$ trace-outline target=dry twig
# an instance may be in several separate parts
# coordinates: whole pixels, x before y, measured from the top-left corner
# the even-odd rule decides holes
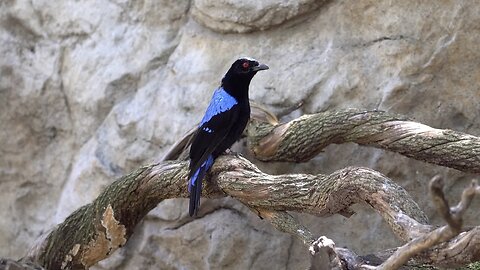
[[[397,269],[415,255],[439,244],[447,241],[458,235],[461,231],[463,214],[470,205],[476,193],[476,191],[479,187],[475,179],[470,186],[464,189],[459,204],[455,207],[450,208],[443,192],[444,185],[443,180],[440,176],[435,176],[430,182],[430,191],[432,198],[437,210],[447,223],[447,225],[434,230],[421,236],[398,248],[396,252],[377,269],[379,270],[390,269],[394,270]]]

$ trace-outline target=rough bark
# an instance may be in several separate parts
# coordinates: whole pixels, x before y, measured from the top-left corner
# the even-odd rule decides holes
[[[347,168],[328,175],[271,175],[263,173],[253,164],[240,156],[224,156],[216,160],[209,177],[203,196],[212,198],[229,195],[236,198],[248,206],[259,211],[260,215],[266,215],[264,211],[292,211],[305,212],[321,216],[326,216],[345,212],[352,203],[366,202],[382,215],[399,237],[408,238],[406,230],[395,223],[395,216],[404,215],[425,223],[427,218],[405,190],[378,172],[365,168]],[[163,199],[187,197],[186,182],[188,171],[188,163],[181,161],[168,161],[161,163],[143,167],[121,178],[113,183],[92,203],[82,207],[73,213],[61,224],[50,233],[40,245],[32,249],[26,260],[36,262],[48,269],[85,269],[108,256],[115,250],[125,244],[140,220]],[[278,229],[282,225],[273,223]],[[288,232],[287,228],[280,229]]]
[[[348,250],[334,247],[334,242],[325,237],[316,240],[311,232],[286,211],[304,212],[319,216],[328,216],[334,214],[351,215],[350,205],[361,202],[368,204],[381,215],[397,237],[408,245],[436,231],[429,225],[425,215],[404,189],[378,172],[370,169],[349,167],[327,175],[292,174],[286,175],[269,175],[259,170],[254,164],[239,156],[226,155],[217,159],[207,178],[207,184],[203,193],[204,197],[232,196],[249,207],[279,230],[298,236],[314,255],[322,249],[327,251],[334,267],[341,269],[373,269],[372,260],[379,264],[396,255],[393,250],[370,256],[359,256]],[[452,131],[436,129],[377,111],[369,112],[351,110],[303,116],[286,124],[278,124],[277,119],[266,111],[257,109],[253,111],[254,118],[248,130],[248,139],[253,152],[262,160],[306,161],[316,155],[322,148],[331,143],[355,142],[391,150],[413,158],[474,173],[480,168],[477,157],[479,138]],[[191,137],[191,132],[171,148],[165,159],[180,159],[176,161],[166,161],[143,167],[119,179],[110,185],[91,203],[80,208],[50,232],[30,251],[23,261],[50,269],[87,269],[125,244],[142,218],[162,200],[172,198],[187,197],[186,180],[189,165],[183,159]],[[433,249],[429,246],[421,253],[413,252],[410,262],[431,264],[441,266],[459,266],[480,259],[480,227],[471,228],[462,232],[457,225],[455,233],[434,244],[441,243]],[[455,211],[462,213],[467,208],[458,206]],[[455,224],[455,220],[447,220],[447,224]],[[479,188],[473,188],[477,194]]]
[[[398,248],[384,263],[378,267],[378,270],[383,270],[398,269],[403,265],[411,258],[416,255],[426,251],[430,248],[439,244],[447,242],[462,232],[463,215],[470,205],[475,195],[480,193],[480,188],[474,179],[469,187],[465,188],[462,194],[460,202],[454,207],[450,207],[443,192],[444,184],[443,179],[439,176],[435,176],[430,183],[430,192],[432,196],[432,200],[436,207],[438,212],[441,214],[447,225],[436,229],[422,235],[412,240],[403,246]],[[475,252],[470,253],[465,249],[469,249],[465,246],[463,252],[457,253],[450,253],[450,257],[454,255],[460,256],[470,254],[475,254],[479,260],[479,252]],[[441,266],[448,267],[459,266],[454,263],[448,263],[445,256]],[[478,230],[480,227],[476,227]]]
[[[251,121],[248,130],[248,140],[250,148],[258,159],[265,161],[285,161],[302,162],[311,159],[329,144],[338,144],[352,142],[362,145],[379,148],[398,153],[411,158],[472,173],[480,173],[480,138],[452,130],[437,129],[415,122],[411,121],[404,117],[390,114],[380,111],[363,111],[354,109],[339,111],[331,111],[302,116],[289,122],[281,124],[270,121]]]
[[[142,218],[163,199],[182,196],[186,192],[182,180],[186,176],[183,164],[175,164],[165,163],[160,165],[153,165],[142,167],[131,173],[122,177],[110,185],[99,195],[95,201],[80,208],[73,213],[47,236],[44,241],[40,243],[29,252],[27,259],[36,262],[48,269],[85,269],[110,255],[115,250],[124,245],[133,232],[135,227]]]
[[[274,227],[282,231],[299,236],[307,246],[311,246],[315,239],[308,229],[299,224],[286,210],[311,213],[322,217],[337,213],[344,214],[351,204],[359,202],[366,202],[382,215],[397,236],[404,241],[408,241],[431,230],[427,224],[424,214],[403,188],[379,173],[365,168],[346,168],[328,175],[271,175],[263,173],[253,164],[241,157],[228,155],[219,158],[212,169],[203,196],[212,198],[231,195],[256,211],[262,217],[270,221]],[[32,250],[25,260],[34,262],[48,269],[85,269],[108,256],[127,241],[139,221],[158,203],[167,198],[187,197],[187,192],[185,183],[188,170],[187,161],[167,161],[162,163],[143,167],[121,178],[109,186],[94,202],[83,207],[76,211],[50,233],[40,245]],[[478,242],[469,242],[473,257],[477,258],[480,251],[475,245],[479,243],[478,235],[474,234],[468,239]],[[441,263],[444,257],[430,255],[431,264]],[[452,245],[462,241],[465,236],[452,240]],[[469,261],[459,260],[464,264]],[[442,248],[435,251],[441,253]]]

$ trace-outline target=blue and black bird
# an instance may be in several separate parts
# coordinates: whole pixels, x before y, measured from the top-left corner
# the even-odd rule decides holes
[[[192,216],[197,214],[199,208],[202,185],[202,180],[207,172],[213,164],[215,159],[234,144],[240,137],[247,124],[250,117],[250,109],[248,92],[250,83],[255,74],[259,71],[268,69],[268,66],[250,58],[240,58],[234,62],[223,78],[220,87],[215,90],[212,98],[204,116],[194,136],[190,150],[190,168],[188,189],[190,193],[189,214]]]

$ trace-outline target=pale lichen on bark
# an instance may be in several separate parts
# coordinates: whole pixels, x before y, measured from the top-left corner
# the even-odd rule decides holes
[[[82,255],[80,261],[85,267],[89,267],[107,256],[111,254],[116,250],[125,244],[127,240],[126,235],[126,230],[125,226],[121,224],[115,219],[114,215],[114,211],[111,205],[109,203],[102,216],[101,222],[100,222],[103,228],[97,232],[97,236],[89,242]],[[73,247],[75,247],[79,244],[77,244]],[[78,247],[77,250],[78,253]]]
[[[61,265],[61,269],[66,269],[67,266],[71,263],[73,259],[78,253],[80,249],[80,244],[75,244],[65,257]]]
[[[102,226],[106,229],[106,238],[110,241],[109,247],[110,245],[110,253],[122,246],[126,243],[126,230],[125,226],[119,223],[115,218],[113,210],[109,203],[106,210],[103,215],[103,218],[101,222]]]

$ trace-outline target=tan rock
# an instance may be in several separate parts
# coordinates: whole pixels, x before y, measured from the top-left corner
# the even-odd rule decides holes
[[[278,113],[301,102],[303,106],[282,120],[313,112],[350,107],[385,110],[406,115],[433,127],[454,129],[480,136],[479,84],[480,80],[480,5],[473,1],[403,1],[399,2],[375,1],[222,1],[64,1],[60,2],[11,0],[0,3],[0,216],[9,218],[0,218],[0,256],[20,258],[36,237],[81,205],[90,202],[102,188],[120,175],[162,156],[172,143],[200,120],[213,90],[233,60],[246,54],[269,64],[270,70],[255,77],[251,87],[251,98]],[[185,200],[177,199],[162,203],[149,215],[130,241],[111,258],[99,265],[97,269],[176,269],[180,268],[217,269],[290,269],[307,268],[310,263],[308,252],[302,245],[274,229],[231,199],[204,201],[202,207],[210,213],[200,219],[187,222]],[[413,195],[435,223],[441,222],[425,194],[427,181],[437,173],[445,175],[449,197],[455,200],[472,175],[408,159],[394,153],[349,144],[329,146],[314,160],[304,164],[259,164],[265,171],[277,173],[326,173],[350,165],[371,167],[396,180]],[[348,219],[343,217],[319,218],[301,215],[306,225],[317,233],[328,236],[339,246],[348,246],[360,254],[398,245],[379,216],[366,206],[360,205],[354,208],[359,213]],[[479,221],[472,210],[467,217],[467,225]],[[244,151],[240,143],[234,149]]]

